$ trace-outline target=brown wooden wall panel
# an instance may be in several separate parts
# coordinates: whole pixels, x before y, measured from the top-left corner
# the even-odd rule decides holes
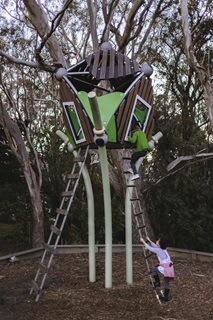
[[[140,93],[139,94],[141,97],[142,98],[146,101],[146,99],[145,98],[148,86],[148,80],[145,78],[146,79],[142,78],[146,81],[143,81],[143,85],[140,86]]]
[[[139,71],[139,65],[134,59],[133,61],[134,69],[134,73]]]
[[[109,72],[109,78],[113,78],[114,77],[114,73],[115,59],[115,50],[111,49],[110,52],[110,57]]]
[[[124,73],[123,71],[124,67],[123,53],[122,55],[119,51],[117,54],[118,60],[118,77],[122,77]]]
[[[127,99],[125,100],[125,104],[123,109],[121,109],[119,108],[118,114],[119,120],[120,118],[118,129],[118,139],[120,140],[123,131],[123,127],[125,120],[126,122],[128,121],[128,117],[127,116],[129,111],[127,107],[128,106],[132,111],[131,105],[131,101],[133,100],[135,88],[131,88],[133,89],[129,92]]]
[[[126,68],[125,72],[126,76],[127,74],[131,74],[130,59],[126,56],[124,56],[125,68]]]
[[[121,137],[120,136],[120,140],[123,144],[126,133],[130,118],[134,104],[136,96],[137,93],[140,85],[140,81],[135,85],[133,94],[130,101],[129,101],[127,99],[126,108],[128,111],[126,120],[123,116],[123,122],[121,124],[122,128],[123,126],[123,131]],[[128,101],[129,102],[129,106],[128,103]]]
[[[145,132],[148,133],[150,131],[150,127],[153,119],[154,113],[154,108],[152,108],[150,113],[149,120],[148,120]]]
[[[93,140],[93,135],[91,126],[89,122],[89,120],[87,116],[84,112],[81,104],[79,100],[72,91],[71,93],[71,98],[72,100],[75,104],[78,114],[82,127],[84,131],[84,132],[87,142],[86,144],[91,143],[92,143],[94,139]],[[84,144],[86,143],[81,143]]]
[[[149,127],[145,129],[147,130],[145,131],[148,141],[150,141],[153,134],[154,124],[154,119],[152,118],[149,124]]]
[[[138,91],[140,84],[140,82],[138,82],[129,94],[124,108],[125,109],[125,113],[124,111],[120,124],[120,127],[118,131],[118,137],[122,144],[124,141],[124,137],[125,139],[126,132],[129,122],[130,117],[131,115],[135,100],[136,95]]]
[[[67,85],[63,82],[61,82],[60,86],[60,90],[61,98],[62,102],[74,102],[74,103],[76,107],[81,124],[85,134],[86,140],[87,141],[80,144],[77,145],[79,146],[86,145],[92,143],[93,143],[94,139],[93,138],[93,132],[88,118],[84,112],[82,106],[80,102],[75,95],[71,89],[67,87]],[[69,128],[69,124],[67,120],[65,115],[63,115],[65,125],[68,131],[73,138],[74,141],[74,138],[70,129]]]
[[[152,106],[154,97],[153,98],[153,94],[152,81],[149,79],[144,78],[142,82],[141,81],[140,91],[139,95],[151,106]],[[145,132],[150,135],[150,131],[152,134],[153,126],[153,122],[154,108],[152,107],[149,118],[146,128]]]
[[[98,71],[99,63],[100,54],[100,50],[96,52],[94,56],[94,60],[92,70],[92,72],[91,72],[94,77],[96,77]]]
[[[100,75],[100,79],[104,79],[106,75],[106,71],[108,56],[108,50],[103,50],[102,60],[101,67]]]
[[[101,49],[90,55],[85,59],[87,64],[89,67],[89,71],[97,80],[106,79],[104,80],[116,78],[123,77],[127,75],[133,74],[139,71],[139,63],[131,59],[121,53],[116,51],[112,49],[108,50],[107,49],[101,50]],[[109,71],[106,70],[109,68]]]
[[[150,103],[152,100],[153,91],[152,90],[152,84],[151,79],[149,82],[148,80],[146,91],[144,96],[144,100],[151,105]]]
[[[143,78],[141,79],[139,88],[138,93],[140,96],[141,98],[142,96],[142,92],[143,94],[144,87],[146,83],[146,78],[145,77],[141,77]]]
[[[122,115],[123,114],[126,102],[124,99],[123,101],[119,107],[119,109],[116,122],[117,124],[117,128],[119,128],[121,123]]]

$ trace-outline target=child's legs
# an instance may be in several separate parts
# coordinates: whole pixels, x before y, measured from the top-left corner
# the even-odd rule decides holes
[[[164,279],[164,283],[165,289],[170,289],[170,280],[168,280]]]
[[[146,155],[148,151],[146,150],[141,150],[143,151],[133,153],[131,159],[130,165],[132,169],[134,174],[137,174],[137,170],[135,164],[138,159]]]
[[[153,277],[154,276],[158,275],[158,268],[155,266],[153,266],[151,270],[152,270]]]

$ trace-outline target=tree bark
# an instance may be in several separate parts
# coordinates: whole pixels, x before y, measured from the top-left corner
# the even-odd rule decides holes
[[[188,64],[196,73],[203,87],[204,91],[204,97],[207,108],[208,109],[209,119],[211,125],[212,131],[213,129],[213,92],[209,75],[204,66],[199,63],[196,58],[194,54],[193,45],[191,37],[191,32],[189,26],[188,8],[187,4],[187,0],[182,0],[181,3],[181,7],[182,23],[184,38],[185,52]]]
[[[92,40],[93,46],[93,50],[96,51],[98,50],[98,39],[96,23],[97,11],[97,0],[87,0],[88,8],[90,19],[90,29]]]
[[[48,18],[45,12],[39,3],[35,0],[23,0],[29,15],[29,19],[30,21],[33,25],[41,38],[44,42],[44,44],[47,48],[50,54],[54,61],[55,62],[60,62],[61,63],[63,67],[67,67],[67,64],[62,51],[59,45],[57,38],[50,32],[51,30],[49,24]]]
[[[11,149],[14,154],[18,160],[23,171],[30,194],[31,202],[32,206],[33,222],[33,228],[32,245],[34,248],[42,246],[44,241],[44,216],[41,197],[40,194],[40,187],[37,182],[35,173],[31,165],[27,150],[23,140],[23,138],[19,128],[16,122],[11,119],[3,104],[0,99],[0,122],[4,129],[4,131]]]

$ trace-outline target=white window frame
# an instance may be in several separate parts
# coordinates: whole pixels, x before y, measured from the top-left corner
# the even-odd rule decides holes
[[[80,121],[80,119],[77,112],[76,107],[74,102],[63,102],[63,108],[68,122],[73,136],[74,141],[76,145],[86,141],[86,139],[84,131]],[[78,132],[77,134],[74,132],[72,124],[70,120],[69,114],[67,110],[69,107],[75,110],[72,111],[75,111],[77,117],[78,123],[80,127],[80,131],[82,132],[83,138],[79,139],[76,139],[76,136],[78,136]]]
[[[124,139],[124,141],[128,141],[128,137],[130,134],[131,124],[134,114],[134,113],[137,103],[138,100],[147,107],[148,111],[146,115],[145,120],[143,124],[143,131],[145,131],[148,121],[149,117],[151,112],[152,106],[150,105],[142,98],[137,94],[135,98],[135,99],[131,114],[129,121],[129,122],[126,133]]]

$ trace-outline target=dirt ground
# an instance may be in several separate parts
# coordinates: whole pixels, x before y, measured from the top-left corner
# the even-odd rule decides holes
[[[196,262],[173,257],[175,268],[175,280],[171,282],[171,301],[159,305],[151,285],[143,255],[139,252],[133,254],[134,285],[126,286],[125,253],[113,253],[113,288],[105,289],[105,253],[97,253],[96,270],[97,281],[93,283],[88,282],[88,254],[55,255],[51,268],[48,274],[42,294],[39,301],[35,302],[35,294],[29,295],[32,280],[35,275],[40,258],[22,259],[14,263],[6,261],[0,264],[0,320],[56,320],[60,319],[67,320],[126,320],[199,320],[213,320],[213,287],[212,262]]]

